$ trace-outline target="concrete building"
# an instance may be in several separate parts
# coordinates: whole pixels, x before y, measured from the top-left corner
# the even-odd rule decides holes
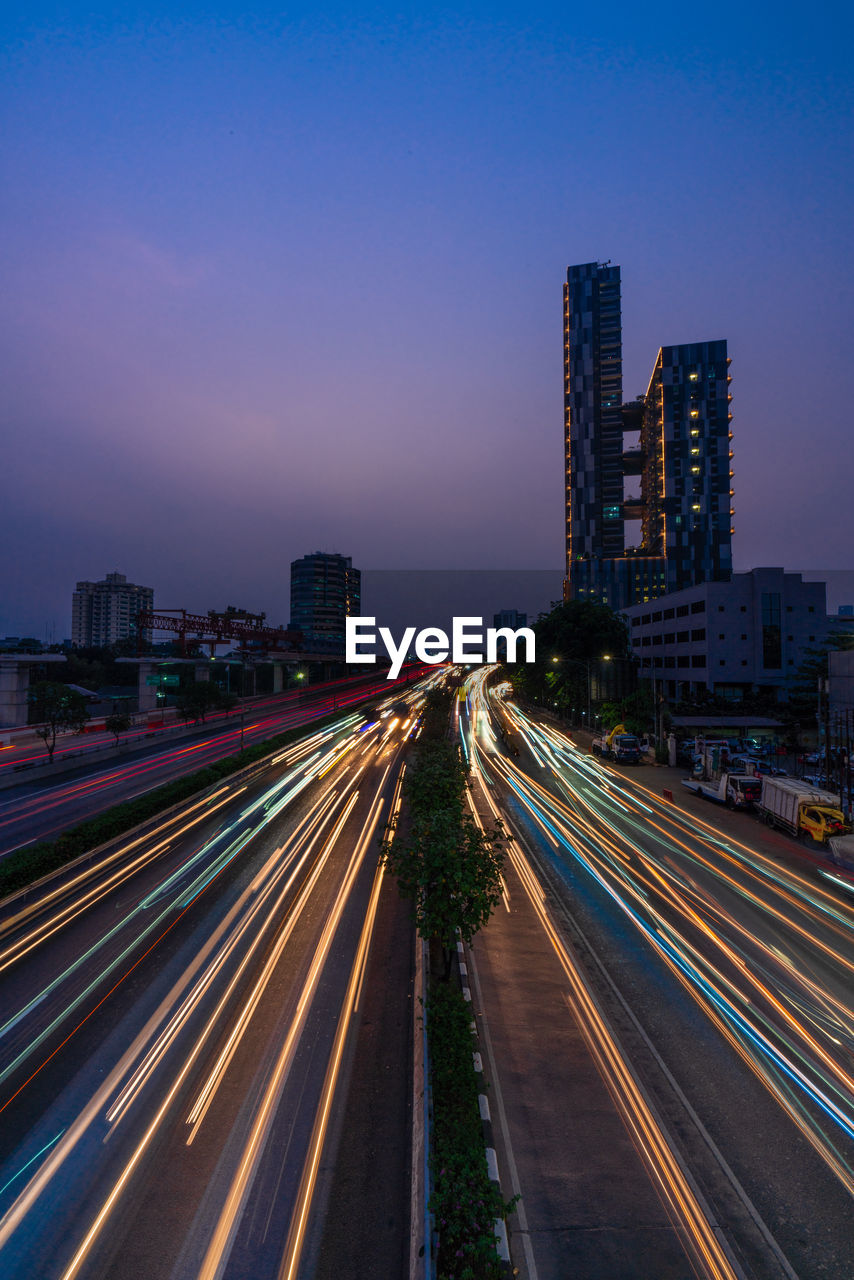
[[[664,695],[674,701],[704,691],[738,702],[747,694],[767,691],[778,700],[810,649],[821,646],[833,621],[826,616],[826,584],[803,581],[800,573],[787,573],[781,568],[758,568],[748,572],[734,574],[729,582],[705,582],[623,610],[630,627],[633,656],[638,660],[640,678],[663,682]]]
[[[565,597],[602,601],[618,609],[705,581],[727,581],[731,573],[733,475],[729,361],[725,340],[661,347],[658,352],[646,394],[625,405],[622,399],[620,267],[592,262],[569,268],[564,293],[564,333],[566,574]]]
[[[527,626],[527,613],[516,611],[518,610],[503,610],[493,615],[493,627],[497,629],[500,628],[510,628],[514,630]]]
[[[829,652],[828,659],[829,678],[828,683],[828,695],[830,719],[832,730],[836,731],[843,726],[854,734],[854,649]]]
[[[339,652],[343,654],[345,641],[345,618],[361,613],[361,571],[353,568],[351,558],[339,555],[317,552],[291,562],[291,576],[290,629],[303,632],[305,648],[318,652]]]
[[[153,611],[153,589],[129,583],[123,574],[113,572],[106,575],[105,579],[97,582],[78,581],[72,600],[72,646],[77,647],[107,646],[137,635],[137,614],[141,611]],[[150,633],[145,633],[144,639],[150,640]]]
[[[496,630],[503,629],[508,629],[514,632],[520,628],[527,627],[527,613],[511,609],[505,609],[493,614],[493,626]],[[496,654],[499,662],[507,661],[507,645],[505,637],[499,636],[496,643]]]

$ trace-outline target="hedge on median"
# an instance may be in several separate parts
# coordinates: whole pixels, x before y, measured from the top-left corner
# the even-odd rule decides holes
[[[516,1201],[504,1202],[498,1185],[489,1179],[478,1099],[479,1080],[473,1066],[474,1034],[471,1023],[471,1010],[457,987],[434,979],[428,996],[427,1020],[433,1111],[431,1161],[433,1188],[430,1203],[439,1242],[437,1265],[437,1280],[500,1280],[504,1273],[496,1249],[495,1221],[508,1217]]]
[[[382,846],[385,865],[396,878],[401,895],[409,899],[420,936],[437,941],[443,948],[445,981],[449,978],[458,935],[467,944],[488,921],[501,896],[501,876],[504,854],[504,834],[500,821],[487,829],[475,821],[467,802],[468,770],[457,742],[448,739],[448,720],[454,696],[453,690],[435,690],[428,697],[415,757],[404,784],[409,820],[401,837],[395,838],[397,823],[390,823]]]
[[[406,823],[389,825],[383,845],[383,856],[403,896],[410,900],[419,934],[430,941],[431,973],[426,1012],[433,1110],[430,1166],[432,1189],[429,1205],[438,1237],[437,1280],[498,1280],[504,1273],[496,1249],[495,1221],[507,1217],[516,1202],[504,1203],[499,1187],[489,1179],[478,1098],[479,1086],[473,1063],[474,1038],[470,1009],[459,990],[449,980],[458,935],[467,941],[485,924],[500,898],[504,843],[501,825],[485,831],[474,822],[466,801],[468,772],[459,746],[447,736],[455,691],[433,690],[427,700],[415,756],[403,787],[408,809]]]

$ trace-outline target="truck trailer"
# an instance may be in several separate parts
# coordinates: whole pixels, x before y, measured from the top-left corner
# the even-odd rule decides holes
[[[762,780],[762,791],[757,810],[768,825],[782,829],[796,838],[803,837],[825,846],[831,838],[845,835],[850,829],[843,816],[839,795],[819,789],[805,782],[796,779],[764,776]]]

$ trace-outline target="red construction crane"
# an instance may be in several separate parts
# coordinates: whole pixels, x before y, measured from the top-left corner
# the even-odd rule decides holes
[[[229,606],[225,612],[210,611],[205,615],[190,614],[185,609],[142,611],[137,614],[137,638],[140,646],[145,632],[154,630],[175,632],[180,636],[182,655],[186,656],[188,636],[210,646],[211,657],[214,656],[216,645],[232,640],[251,642],[253,648],[264,650],[299,650],[304,639],[301,632],[265,626],[265,614],[252,614]]]

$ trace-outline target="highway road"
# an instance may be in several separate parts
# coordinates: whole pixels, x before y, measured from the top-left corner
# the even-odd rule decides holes
[[[362,686],[376,685],[383,676],[362,671],[357,674],[321,683],[306,684],[278,694],[260,695],[244,699],[229,713],[214,711],[208,715],[206,726],[194,726],[194,721],[177,718],[175,708],[168,709],[168,716],[160,710],[135,714],[136,725],[119,736],[122,744],[148,746],[165,735],[168,742],[171,730],[195,727],[201,732],[230,727],[243,713],[257,717],[307,704],[316,699],[331,710],[351,704]],[[26,779],[26,769],[49,764],[50,760],[44,741],[37,736],[34,727],[25,732],[14,731],[15,740],[0,746],[0,778],[7,779],[10,773],[19,772]],[[115,746],[116,738],[100,726],[97,718],[80,734],[62,734],[58,736],[53,758],[57,763],[71,758],[84,760],[87,754]]]
[[[556,983],[517,985],[519,1004],[499,996],[501,971],[507,982],[507,941],[491,924],[474,946],[474,961],[484,974],[484,1014],[501,1040],[503,1022],[511,1025],[507,1043],[530,1021],[548,1044],[556,1019],[571,1017],[580,1028],[680,1236],[694,1274],[766,1276],[835,1277],[852,1273],[850,1220],[854,1175],[854,905],[849,895],[776,855],[779,837],[769,839],[755,823],[707,805],[690,811],[668,802],[629,770],[614,769],[579,751],[561,731],[495,699],[481,673],[458,712],[457,728],[472,762],[477,812],[501,815],[514,836],[506,885],[515,904],[524,895],[563,970],[563,1010],[555,1006]],[[564,1274],[551,1251],[557,1230],[572,1238],[560,1188],[546,1207],[541,1190],[553,1182],[552,1155],[538,1154],[518,1119],[514,1136],[514,1099],[525,1085],[526,1125],[533,1126],[532,1109],[554,1114],[554,1072],[539,1093],[515,1055],[504,1083],[509,1150],[518,1145],[518,1177],[524,1222],[514,1222],[518,1238],[529,1242],[521,1273],[541,1277]],[[721,1235],[730,1257],[710,1261],[704,1222]],[[699,1214],[678,1185],[677,1170],[685,1170]]]
[[[81,767],[54,780],[48,778],[0,791],[0,857],[37,840],[49,839],[121,801],[130,800],[172,780],[240,751],[242,744],[250,746],[339,710],[357,706],[369,698],[385,696],[395,689],[403,689],[424,670],[418,667],[396,681],[361,677],[254,702],[248,706],[242,719],[239,712],[178,740],[157,738],[143,743],[129,755],[81,763]]]
[[[406,745],[415,728],[414,712],[400,708],[400,691],[371,723],[356,710],[216,790],[142,838],[119,841],[96,860],[86,859],[2,905],[0,931],[0,1252],[4,1280],[160,1277],[293,1277],[306,1250],[316,1255],[329,1215],[353,1210],[332,1200],[325,1216],[315,1210],[330,1135],[345,1102],[340,1085],[382,894],[377,837],[399,803]],[[377,1187],[386,1204],[409,1189]]]

